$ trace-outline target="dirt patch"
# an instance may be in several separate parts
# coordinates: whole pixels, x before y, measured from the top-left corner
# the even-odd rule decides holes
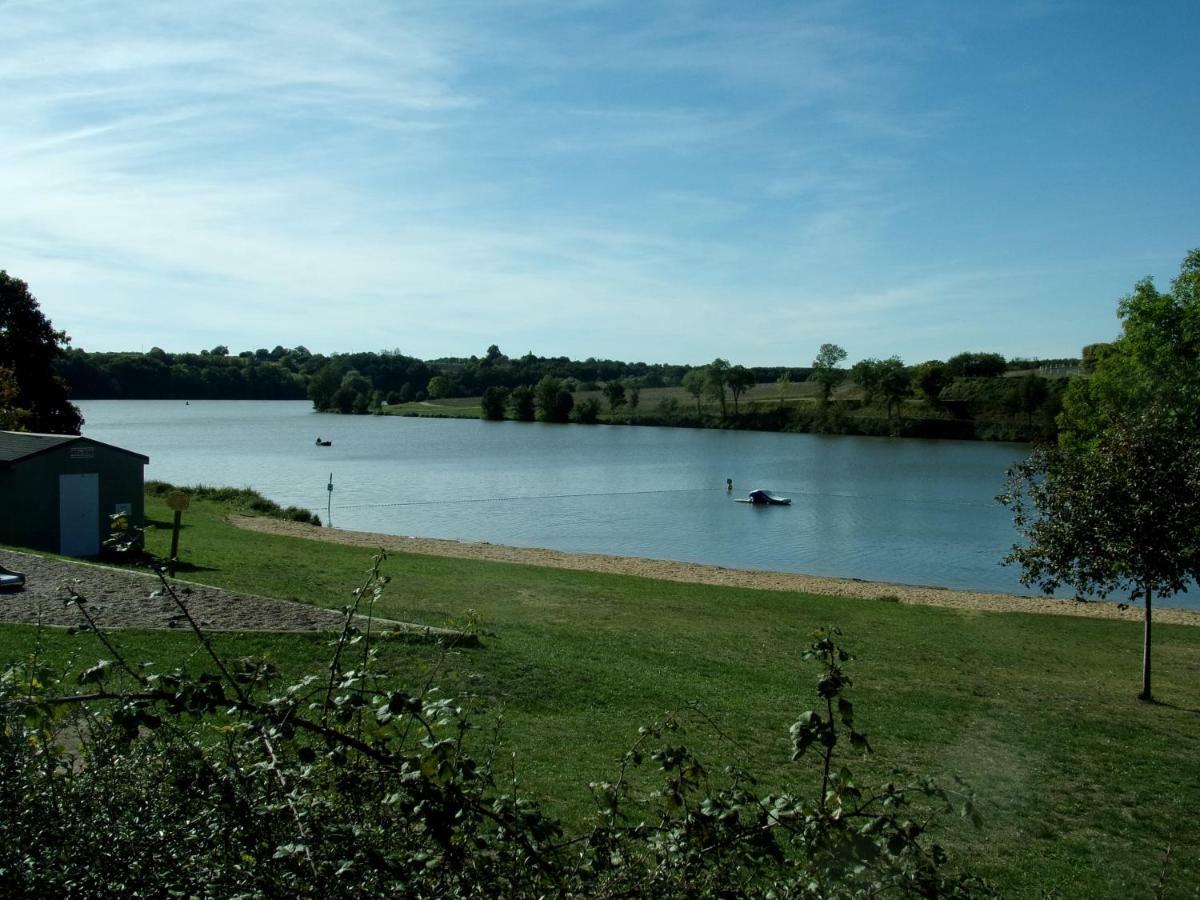
[[[550,550],[350,531],[260,517],[232,516],[231,523],[244,529],[413,554],[454,557],[644,577],[653,579],[767,590],[803,592],[830,596],[865,599],[895,598],[900,603],[992,612],[1015,612],[1114,619],[1141,623],[1143,616],[1142,608],[1104,601],[1076,602],[1029,596],[956,590],[723,567],[639,558],[562,552]],[[1159,607],[1154,612],[1155,622],[1200,626],[1200,611]]]
[[[0,549],[0,565],[27,575],[25,589],[0,591],[0,623],[43,624],[53,626],[79,626],[87,622],[76,607],[67,603],[73,591],[81,597],[88,613],[102,628],[189,629],[185,616],[153,573],[43,557]],[[208,631],[314,632],[340,629],[344,618],[340,612],[301,603],[232,592],[171,578],[172,587],[199,624]],[[394,632],[399,630],[415,638],[458,636],[448,630],[377,620]]]

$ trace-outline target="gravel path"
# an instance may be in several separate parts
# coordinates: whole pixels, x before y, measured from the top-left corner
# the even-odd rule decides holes
[[[101,626],[109,629],[130,628],[164,629],[189,627],[185,617],[153,573],[43,557],[0,549],[0,565],[27,575],[25,589],[0,591],[0,623],[40,623],[56,626],[78,626],[86,623],[77,607],[65,603],[73,590],[82,597],[88,614]],[[310,632],[340,629],[343,619],[339,611],[283,600],[236,593],[173,578],[174,590],[200,625],[210,631]],[[453,632],[385,621],[389,629],[407,631],[418,637],[454,636]]]
[[[466,558],[645,577],[654,579],[758,589],[802,592],[849,598],[876,599],[882,597],[897,598],[901,603],[983,611],[1033,613],[1114,619],[1142,623],[1142,607],[1103,601],[1078,602],[1005,594],[961,591],[927,586],[914,586],[754,570],[638,558],[562,552],[550,550],[348,531],[262,517],[232,516],[230,522],[245,529],[408,553]],[[1200,626],[1200,611],[1155,606],[1154,622]]]

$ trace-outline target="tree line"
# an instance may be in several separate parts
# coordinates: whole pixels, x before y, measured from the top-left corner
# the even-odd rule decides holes
[[[1036,415],[1042,423],[1052,422],[1061,390],[1032,370],[1033,360],[1007,360],[995,353],[968,353],[907,367],[898,357],[863,360],[845,369],[846,350],[825,343],[810,366],[744,367],[719,358],[704,366],[526,355],[510,358],[493,343],[482,356],[421,360],[396,350],[324,355],[302,347],[246,350],[233,354],[225,344],[194,352],[170,353],[156,346],[145,352],[91,352],[70,346],[68,335],[51,327],[23,281],[0,274],[3,353],[0,364],[0,427],[76,433],[83,421],[69,399],[310,399],[317,410],[365,414],[415,401],[479,396],[483,418],[591,423],[605,418],[673,424],[806,430],[842,430],[847,424],[837,417],[847,403],[834,401],[833,391],[847,379],[860,386],[862,404],[882,404],[890,432],[898,420],[902,404],[916,394],[938,414],[969,418],[980,409],[997,409],[1010,415],[1024,414],[1031,429]],[[748,411],[742,401],[755,386],[776,383],[782,400],[790,385],[811,380],[820,387],[819,417],[812,423],[783,421],[779,415],[765,415],[760,400]],[[677,387],[695,403],[694,418],[673,398],[660,400],[651,411],[641,401],[641,391]],[[1093,367],[1108,345],[1085,347],[1083,367]],[[998,379],[1011,369],[1030,369],[1024,379]],[[1069,366],[1077,360],[1053,360]]]

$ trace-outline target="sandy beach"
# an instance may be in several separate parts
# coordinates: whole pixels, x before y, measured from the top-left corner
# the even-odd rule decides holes
[[[342,530],[262,517],[231,516],[231,524],[244,529],[405,553],[441,556],[633,576],[672,581],[766,590],[802,592],[857,599],[896,598],[900,603],[992,612],[1013,612],[1115,619],[1141,624],[1144,615],[1141,606],[1102,601],[1065,601],[1033,596],[963,591],[927,586],[915,586],[686,563],[640,558],[564,552],[551,550]],[[1156,606],[1153,617],[1156,622],[1200,626],[1200,611]]]

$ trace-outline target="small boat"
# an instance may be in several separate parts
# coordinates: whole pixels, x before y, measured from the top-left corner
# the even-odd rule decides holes
[[[791,505],[791,499],[789,498],[776,496],[768,491],[760,489],[756,489],[749,492],[748,498],[743,499],[739,498],[735,502],[757,505]]]
[[[328,447],[332,445],[332,440],[323,440],[322,438],[318,437],[315,442],[315,446]]]
[[[25,575],[0,566],[0,589],[17,588],[24,586],[25,582]]]

